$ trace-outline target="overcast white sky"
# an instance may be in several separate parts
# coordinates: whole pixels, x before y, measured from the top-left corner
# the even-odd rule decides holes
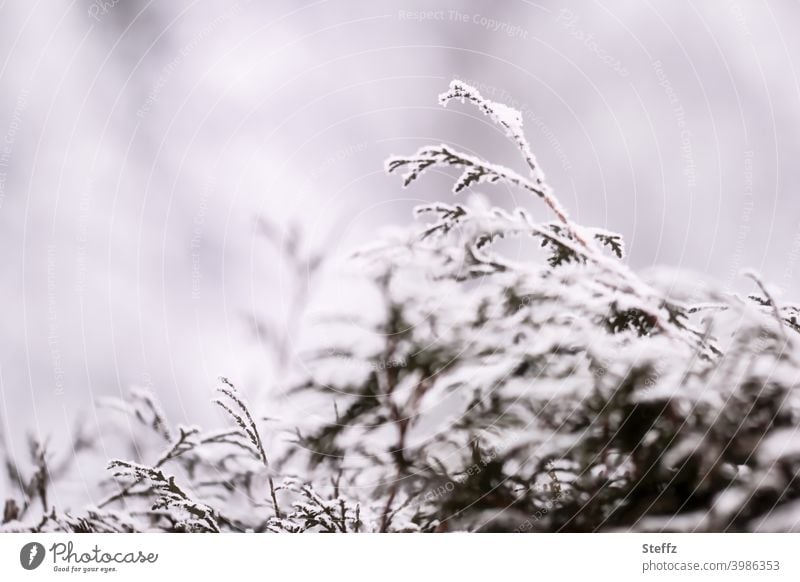
[[[549,179],[575,219],[624,233],[636,268],[665,264],[710,274],[737,289],[737,270],[753,266],[795,298],[800,288],[800,175],[800,87],[798,75],[800,4],[789,1],[627,1],[601,2],[381,1],[97,2],[4,2],[0,7],[0,259],[3,269],[0,375],[4,424],[57,432],[67,423],[61,411],[90,407],[95,396],[122,393],[132,384],[152,384],[178,418],[193,417],[217,375],[226,374],[252,390],[268,390],[271,370],[244,322],[251,313],[273,322],[286,317],[280,265],[253,227],[258,215],[279,224],[298,219],[317,239],[332,231],[331,250],[340,251],[369,240],[381,225],[406,223],[419,200],[449,198],[449,179],[440,175],[405,191],[381,170],[388,154],[409,152],[428,142],[452,142],[503,163],[515,154],[488,122],[466,108],[438,109],[436,96],[454,76],[478,84],[485,94],[524,109],[529,137]],[[500,204],[521,203],[538,212],[535,202],[507,192],[488,191]]]

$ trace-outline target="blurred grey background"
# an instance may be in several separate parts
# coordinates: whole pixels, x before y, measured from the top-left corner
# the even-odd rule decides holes
[[[576,220],[623,233],[636,269],[663,263],[716,277],[730,290],[740,289],[739,269],[753,266],[789,297],[800,295],[800,198],[800,83],[798,79],[800,4],[793,1],[438,1],[187,1],[75,0],[71,2],[9,1],[0,4],[0,239],[2,322],[0,326],[0,423],[11,436],[28,429],[43,435],[69,432],[75,410],[89,410],[87,424],[95,423],[94,403],[102,396],[124,394],[130,385],[152,386],[177,421],[196,421],[221,373],[268,400],[278,381],[267,347],[253,332],[254,320],[278,328],[291,319],[289,305],[297,293],[279,256],[259,230],[260,219],[285,232],[292,223],[332,253],[342,253],[372,239],[382,226],[407,224],[413,206],[423,200],[450,199],[451,179],[441,173],[401,191],[399,179],[383,174],[383,161],[389,154],[408,153],[429,142],[447,142],[519,168],[515,154],[500,132],[475,110],[455,104],[443,111],[435,100],[454,76],[476,85],[486,96],[523,109],[528,136],[550,182]],[[536,202],[513,192],[487,191],[497,204],[523,204],[545,219]]]

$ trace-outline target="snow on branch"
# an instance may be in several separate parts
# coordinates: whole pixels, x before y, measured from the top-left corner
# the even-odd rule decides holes
[[[222,377],[213,402],[224,412],[225,424],[210,431],[170,423],[152,391],[139,389],[110,405],[139,422],[127,445],[133,460],[111,460],[117,490],[108,492],[109,479],[97,478],[104,500],[77,513],[54,506],[53,486],[70,467],[53,461],[48,443],[30,437],[28,463],[11,455],[0,438],[9,493],[4,502],[0,531],[399,532],[482,531],[747,531],[796,529],[800,494],[800,348],[800,308],[782,302],[759,275],[748,274],[760,291],[746,299],[724,292],[715,284],[698,285],[695,276],[663,271],[641,275],[622,262],[626,248],[619,233],[573,224],[546,183],[525,137],[520,113],[484,98],[472,87],[455,80],[439,100],[444,105],[455,99],[475,106],[506,132],[522,154],[531,172],[523,174],[441,144],[387,161],[388,172],[403,172],[406,187],[434,166],[459,170],[453,189],[456,194],[483,184],[502,183],[529,191],[556,215],[538,223],[527,209],[491,206],[477,193],[456,203],[432,202],[414,209],[420,221],[380,238],[352,260],[379,307],[370,318],[338,312],[326,316],[325,329],[299,330],[317,339],[284,393],[300,400],[303,417],[282,419],[284,429],[265,443],[260,418],[232,382]],[[290,258],[304,256],[292,243],[286,251]],[[87,445],[81,436],[74,450]]]
[[[543,172],[537,162],[523,131],[523,118],[521,112],[504,104],[486,99],[481,95],[477,89],[459,80],[454,80],[450,82],[449,90],[439,96],[439,103],[445,108],[452,99],[459,99],[463,104],[466,100],[477,107],[495,123],[501,126],[505,131],[507,135],[518,147],[529,168],[535,184],[543,191],[548,189]]]
[[[186,519],[178,520],[178,526],[187,531],[197,531],[220,532],[219,526],[210,507],[194,500],[177,485],[174,475],[167,477],[161,470],[135,463],[119,460],[112,460],[107,467],[114,472],[114,476],[119,478],[130,479],[136,482],[147,482],[151,487],[151,492],[157,497],[152,510],[176,510],[184,512],[189,515]]]
[[[439,101],[445,107],[452,98],[471,102],[503,128],[508,136],[520,150],[530,170],[531,178],[523,177],[511,169],[456,150],[446,145],[423,147],[411,156],[396,156],[388,159],[385,167],[388,174],[404,167],[403,182],[405,188],[431,167],[456,167],[463,171],[454,184],[452,191],[456,194],[469,187],[483,183],[503,182],[527,191],[542,199],[575,240],[588,249],[594,251],[591,239],[586,237],[580,228],[570,220],[566,211],[544,180],[544,176],[537,163],[523,132],[521,112],[502,104],[484,99],[477,90],[459,81],[452,81],[449,91],[440,96]]]

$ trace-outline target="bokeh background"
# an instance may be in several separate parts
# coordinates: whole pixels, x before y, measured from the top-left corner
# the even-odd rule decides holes
[[[303,246],[341,256],[376,237],[382,227],[409,223],[413,206],[425,200],[450,199],[451,178],[440,173],[405,190],[382,170],[385,157],[444,141],[497,161],[517,165],[514,150],[479,111],[454,105],[442,111],[435,99],[453,77],[468,81],[489,97],[522,109],[528,136],[552,186],[577,221],[624,234],[632,267],[668,265],[718,279],[730,291],[746,289],[738,271],[752,266],[788,297],[800,296],[800,84],[798,80],[800,4],[792,1],[540,1],[209,1],[80,0],[0,2],[0,321],[0,425],[11,448],[19,446],[25,430],[57,440],[71,431],[79,410],[89,426],[97,423],[96,403],[101,397],[125,394],[131,385],[152,387],[178,423],[203,418],[216,377],[223,374],[268,404],[281,389],[281,377],[264,330],[293,327],[292,301],[307,290],[313,303],[341,301],[343,295],[296,287],[281,256],[296,233],[303,233]],[[494,203],[523,205],[545,219],[534,201],[512,192],[489,191]]]

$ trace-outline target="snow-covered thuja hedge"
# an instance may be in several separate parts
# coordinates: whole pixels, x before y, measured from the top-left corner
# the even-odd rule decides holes
[[[629,530],[688,531],[783,531],[800,529],[800,365],[798,308],[782,305],[754,273],[754,295],[742,298],[674,277],[641,278],[622,263],[624,249],[620,235],[574,223],[548,186],[525,137],[520,112],[483,98],[475,89],[455,80],[440,98],[442,106],[454,100],[476,107],[505,132],[522,155],[523,173],[492,163],[447,145],[427,146],[410,156],[389,159],[387,171],[402,174],[406,187],[432,169],[454,170],[454,193],[486,183],[501,183],[530,194],[552,216],[550,222],[536,222],[527,210],[494,208],[477,198],[462,204],[440,202],[418,208],[419,225],[379,242],[357,256],[382,299],[382,316],[372,325],[370,349],[344,340],[327,345],[309,365],[311,372],[294,390],[296,397],[324,402],[330,418],[299,430],[288,449],[272,453],[262,438],[264,426],[231,383],[223,379],[217,401],[230,419],[230,426],[214,431],[170,425],[151,393],[137,392],[120,407],[162,442],[157,448],[135,448],[136,461],[112,460],[106,498],[82,512],[53,507],[47,493],[52,473],[40,448],[32,447],[33,468],[26,473],[11,463],[19,489],[7,497],[2,527],[7,530],[134,531],[508,531],[515,532]],[[537,250],[512,260],[498,242],[508,238]],[[357,373],[326,378],[323,369],[346,365]]]

